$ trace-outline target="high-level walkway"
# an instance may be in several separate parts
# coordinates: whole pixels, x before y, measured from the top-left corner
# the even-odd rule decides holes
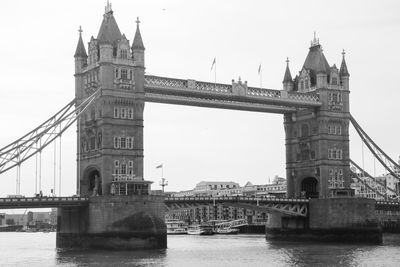
[[[173,104],[216,108],[264,112],[279,113],[295,112],[297,108],[311,108],[318,107],[322,105],[318,95],[312,92],[308,93],[289,92],[278,90],[252,87],[248,87],[246,83],[240,82],[229,84],[214,83],[163,77],[158,76],[146,75],[144,87],[145,91],[145,101],[149,102]]]

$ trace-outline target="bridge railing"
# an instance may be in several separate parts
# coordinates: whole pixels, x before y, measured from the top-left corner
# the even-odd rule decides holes
[[[185,197],[166,197],[167,202],[168,201],[205,201],[209,202],[216,201],[239,201],[258,202],[256,201],[263,202],[271,202],[292,203],[308,203],[309,199],[287,198],[265,197],[257,197],[235,196],[227,196],[217,197],[203,196],[193,197],[187,196],[189,197],[183,196]]]
[[[18,197],[20,198],[0,198],[0,203],[6,203],[25,202],[23,203],[32,202],[48,202],[67,201],[87,201],[90,199],[86,197],[22,197],[24,198]]]
[[[233,88],[234,84],[222,84],[218,83],[204,82],[192,80],[188,80],[172,78],[162,77],[150,75],[146,75],[145,78],[146,85],[152,87],[165,88],[169,88],[179,90],[187,90],[200,91],[220,93],[227,94],[231,94],[234,92]],[[252,87],[248,87],[244,83],[245,91],[245,95],[248,96],[259,97],[263,97],[277,99],[300,100],[298,101],[314,102],[319,103],[319,96],[315,93],[307,93],[289,92],[281,90],[262,88]]]

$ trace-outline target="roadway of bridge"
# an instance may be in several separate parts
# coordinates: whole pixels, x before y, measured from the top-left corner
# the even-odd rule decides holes
[[[229,197],[165,197],[165,205],[181,204],[185,203],[190,204],[194,203],[202,205],[238,203],[244,203],[256,205],[260,205],[272,203],[279,204],[308,204],[310,199],[282,198],[254,197],[234,196]],[[24,197],[22,198],[0,198],[0,209],[34,208],[49,208],[66,207],[87,206],[90,200],[90,197]],[[376,201],[376,209],[389,209],[400,210],[400,202],[386,201]]]

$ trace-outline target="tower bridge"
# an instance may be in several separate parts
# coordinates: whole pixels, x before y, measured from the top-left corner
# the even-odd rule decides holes
[[[0,174],[15,167],[19,170],[22,163],[42,150],[57,138],[76,121],[77,129],[77,194],[82,200],[44,199],[40,201],[28,198],[23,200],[0,201],[0,206],[16,207],[23,205],[34,207],[34,203],[59,207],[58,219],[57,247],[66,247],[157,248],[166,246],[165,209],[180,208],[205,202],[209,203],[211,199],[171,199],[150,193],[151,181],[145,180],[143,169],[144,156],[143,135],[144,122],[143,117],[145,103],[149,102],[283,114],[285,135],[287,192],[288,200],[273,200],[257,203],[250,199],[242,199],[238,202],[230,199],[218,199],[222,204],[251,206],[271,212],[267,226],[267,236],[272,238],[309,237],[323,238],[335,236],[338,240],[381,242],[381,232],[377,222],[376,207],[388,207],[389,212],[399,206],[382,203],[376,204],[374,200],[354,198],[354,193],[350,186],[352,180],[363,170],[350,168],[349,140],[349,125],[353,124],[363,141],[384,166],[398,179],[400,167],[375,144],[350,114],[350,98],[349,73],[343,51],[340,68],[328,63],[318,39],[313,39],[303,66],[293,79],[288,59],[281,89],[252,88],[240,80],[227,84],[197,81],[192,79],[177,79],[145,74],[145,49],[140,30],[140,20],[136,21],[136,31],[131,45],[126,35],[121,33],[110,5],[108,3],[97,37],[91,37],[86,50],[80,28],[78,42],[74,56],[75,62],[75,99],[44,123],[6,147],[0,149]],[[17,195],[20,189],[17,180]],[[394,192],[394,197],[398,197],[398,192]]]

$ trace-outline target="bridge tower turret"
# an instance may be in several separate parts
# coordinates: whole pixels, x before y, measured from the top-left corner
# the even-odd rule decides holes
[[[80,34],[75,60],[76,96],[78,104],[97,90],[101,90],[101,94],[91,105],[79,119],[78,128],[78,151],[77,155],[78,175],[78,192],[81,196],[147,194],[150,188],[150,182],[144,181],[143,176],[143,127],[144,93],[144,47],[137,19],[137,27],[132,49],[126,36],[121,33],[113,14],[111,4],[107,3],[97,38],[91,37],[88,47],[88,57]]]
[[[325,57],[318,39],[314,35],[307,57],[301,70],[294,80],[294,92],[318,95],[322,105],[314,109],[299,109],[294,113],[284,115],[284,120],[286,139],[286,147],[287,191],[288,197],[327,197],[343,195],[352,195],[349,165],[349,100],[348,73],[346,64],[343,57],[340,73],[336,65],[330,66]]]
[[[87,58],[88,58],[84,44],[82,38],[82,29],[83,28],[79,27],[79,37],[78,42],[74,56],[75,60],[75,73],[79,73],[87,64]]]
[[[294,87],[294,85],[293,81],[289,67],[289,60],[287,57],[286,63],[287,63],[285,72],[283,82],[283,90],[288,91],[293,91]]]
[[[345,52],[343,49],[342,56],[342,60],[340,70],[339,72],[340,76],[340,82],[343,87],[345,90],[349,90],[349,77],[350,75],[348,71],[345,59]]]

